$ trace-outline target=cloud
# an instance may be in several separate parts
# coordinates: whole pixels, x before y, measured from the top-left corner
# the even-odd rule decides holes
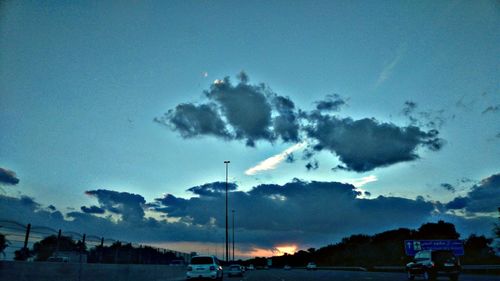
[[[124,192],[120,192],[109,190],[101,189],[93,190],[87,191],[84,193],[90,196],[96,197],[100,205],[99,207],[110,212],[121,215],[122,220],[126,222],[130,222],[139,221],[143,219],[144,215],[144,211],[143,206],[145,203],[145,199],[141,195]]]
[[[336,111],[340,110],[342,106],[346,105],[346,100],[342,98],[337,94],[332,94],[334,95],[327,95],[325,99],[320,101],[316,102],[316,109],[322,111]]]
[[[314,161],[309,161],[305,166],[308,171],[313,170],[315,170],[319,168],[319,164],[317,160],[312,160]]]
[[[19,183],[19,179],[17,178],[16,173],[10,170],[3,168],[0,167],[0,184],[11,185],[15,185]]]
[[[393,197],[380,197],[370,200],[356,198],[360,194],[353,185],[334,182],[308,182],[297,180],[283,185],[265,184],[254,187],[249,192],[235,191],[230,193],[230,208],[236,210],[238,220],[239,235],[242,242],[255,243],[274,243],[286,241],[297,241],[304,242],[309,239],[313,240],[329,236],[362,231],[370,231],[376,228],[382,228],[377,217],[382,216],[396,225],[405,224],[410,221],[417,224],[423,221],[434,208],[433,203]],[[202,196],[183,199],[170,195],[168,200],[162,200],[162,206],[169,207],[169,216],[176,216],[183,221],[188,221],[197,225],[207,225],[212,223],[219,228],[224,228],[224,214],[221,208],[224,204],[225,197]]]
[[[440,186],[446,190],[451,192],[454,193],[456,192],[456,188],[451,184],[447,183],[442,183]]]
[[[415,126],[399,127],[391,123],[382,123],[374,119],[367,119],[353,120],[350,118],[341,119],[337,117],[333,116],[317,114],[313,114],[308,117],[313,121],[305,129],[309,138],[315,140],[314,150],[318,151],[327,150],[337,155],[339,159],[346,166],[338,166],[338,168],[344,168],[351,171],[364,172],[380,167],[388,166],[396,163],[415,160],[419,158],[416,150],[420,147],[425,147],[433,151],[440,150],[443,145],[443,140],[437,137],[439,133],[436,129],[426,132]]]
[[[197,195],[210,197],[219,196],[224,193],[225,193],[226,187],[226,183],[224,182],[211,182],[213,183],[208,183],[203,185],[197,186],[187,189],[187,191],[191,192]],[[227,187],[228,191],[232,191],[237,189],[237,185],[234,183],[227,183]]]
[[[261,140],[272,142],[279,138],[285,142],[298,142],[299,127],[294,104],[289,98],[275,94],[264,84],[253,85],[249,83],[248,75],[243,72],[238,75],[239,82],[233,85],[228,77],[214,82],[209,89],[204,91],[204,96],[208,99],[207,103],[198,106],[190,103],[178,105],[175,109],[171,109],[161,117],[153,120],[179,133],[182,137],[189,138],[206,135],[210,135],[228,140],[246,140],[247,146],[255,146],[255,142]]]
[[[386,81],[391,75],[393,71],[393,70],[402,58],[406,48],[406,44],[401,44],[397,50],[396,54],[392,60],[386,64],[384,66],[379,74],[375,84],[375,88],[376,88]]]
[[[458,197],[447,203],[446,206],[449,209],[463,209],[470,213],[489,213],[496,212],[500,206],[498,200],[500,197],[500,173],[489,176],[490,177],[483,179],[480,183],[473,186],[466,196]]]
[[[90,214],[103,214],[105,213],[105,209],[95,206],[85,207],[87,206],[82,206],[81,209],[82,212]]]
[[[408,118],[410,125],[414,126],[423,127],[431,129],[440,129],[445,123],[448,118],[445,114],[445,110],[441,109],[442,110],[437,110],[417,111],[418,106],[416,102],[410,101],[406,101],[403,108],[401,112],[404,116]]]
[[[378,178],[374,175],[368,175],[370,176],[363,177],[361,178],[351,179],[343,180],[347,183],[351,184],[357,188],[362,187],[368,183],[378,181]]]
[[[457,223],[457,229],[467,229],[479,234],[491,231],[491,223],[495,218],[474,217],[465,218],[452,214],[439,212],[440,202],[427,201],[422,197],[412,199],[390,196],[384,196],[368,199],[369,193],[361,191],[353,185],[347,183],[306,181],[296,179],[283,185],[273,184],[264,184],[255,186],[248,191],[239,191],[233,184],[229,196],[229,209],[236,209],[235,218],[239,244],[248,251],[258,248],[270,249],[280,245],[316,245],[321,246],[354,233],[374,233],[398,227],[416,227],[426,222],[444,218]],[[182,198],[169,194],[150,203],[144,203],[144,198],[137,194],[100,189],[86,192],[86,194],[96,197],[100,205],[69,212],[64,216],[58,211],[50,211],[32,198],[26,197],[16,198],[0,195],[0,219],[9,219],[25,224],[41,225],[59,229],[125,241],[138,242],[202,242],[219,243],[224,234],[225,224],[224,208],[225,202],[225,184],[217,182],[196,186],[188,189],[195,196],[188,198]],[[496,178],[488,178],[470,192],[477,193],[477,189],[492,189],[496,183]],[[101,209],[113,213],[121,214],[122,219],[114,220],[109,216],[98,215]],[[144,208],[150,211],[158,214],[151,217],[145,216]],[[374,177],[360,178],[359,183],[372,181]],[[470,207],[474,200],[467,199],[466,206]],[[494,199],[498,198],[497,194],[488,193]],[[451,203],[447,204],[448,209],[452,208]]]
[[[281,152],[262,161],[255,166],[248,169],[245,172],[246,175],[254,175],[260,172],[276,169],[278,165],[284,161],[289,161],[290,157],[292,157],[292,153],[303,148],[307,145],[305,142],[301,142],[294,145]]]
[[[211,135],[227,139],[230,135],[223,120],[222,120],[213,104],[204,104],[199,106],[192,104],[180,104],[174,109],[168,111],[164,116],[154,119],[155,122],[167,126],[173,130],[179,132],[183,138],[190,138],[202,135]]]
[[[310,149],[305,149],[303,159],[308,160],[307,169],[312,170],[319,166],[318,160],[310,161],[316,152],[326,150],[335,154],[341,162],[335,169],[363,172],[399,163],[419,159],[418,148],[425,147],[435,151],[440,150],[444,143],[437,130],[443,123],[442,111],[430,112],[415,112],[417,104],[407,100],[403,113],[411,119],[411,126],[401,127],[391,123],[385,123],[372,118],[365,118],[357,120],[330,115],[332,111],[336,111],[346,104],[347,99],[341,98],[338,94],[329,95],[323,100],[316,102],[316,109],[308,112],[296,108],[294,103],[290,98],[279,95],[271,90],[266,84],[250,84],[248,76],[243,72],[238,75],[239,82],[233,84],[228,77],[214,82],[204,93],[206,103],[199,105],[184,103],[168,111],[161,117],[153,119],[158,123],[163,125],[178,133],[185,138],[212,136],[226,140],[244,140],[247,146],[255,146],[256,141],[265,141],[273,144],[278,140],[287,143],[300,143],[312,140]],[[267,159],[246,171],[250,174],[272,169],[284,160],[282,153]]]
[[[493,106],[489,106],[484,110],[483,110],[482,114],[490,113],[494,113],[499,111],[500,109],[500,104]]]

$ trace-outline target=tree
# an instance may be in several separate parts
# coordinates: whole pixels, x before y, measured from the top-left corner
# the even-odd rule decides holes
[[[5,256],[5,255],[4,251],[7,246],[8,241],[6,240],[5,235],[4,235],[0,233],[0,252],[3,256],[4,258]]]
[[[78,251],[79,247],[77,243],[70,237],[65,236],[61,236],[58,241],[57,235],[51,235],[34,244],[33,247],[33,252],[36,256],[36,261],[45,261],[54,254],[57,250],[62,251]]]
[[[418,230],[418,238],[427,240],[432,239],[457,239],[461,236],[456,230],[454,225],[451,223],[447,223],[441,220],[436,223],[427,223],[422,225]]]

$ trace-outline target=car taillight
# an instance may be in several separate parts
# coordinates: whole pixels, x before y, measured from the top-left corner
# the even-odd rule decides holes
[[[216,267],[215,269],[215,266],[210,266],[210,271],[215,271]]]
[[[432,261],[430,264],[431,267],[434,267],[435,265],[434,261],[433,263]]]
[[[194,269],[190,266],[188,266],[187,269],[187,271],[191,271]]]

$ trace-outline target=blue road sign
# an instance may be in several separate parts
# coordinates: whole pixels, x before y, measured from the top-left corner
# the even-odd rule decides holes
[[[409,256],[414,256],[418,251],[425,250],[449,250],[453,251],[455,255],[459,256],[463,256],[464,254],[463,240],[405,240],[405,253]]]

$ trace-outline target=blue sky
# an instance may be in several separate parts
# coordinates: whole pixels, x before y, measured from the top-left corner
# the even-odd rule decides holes
[[[362,186],[375,198],[380,195],[414,199],[421,195],[427,200],[445,203],[466,194],[482,180],[500,172],[499,61],[500,31],[499,3],[494,1],[365,1],[273,1],[265,2],[229,1],[133,1],[127,2],[60,1],[38,2],[2,2],[0,12],[0,167],[13,171],[20,180],[19,184],[2,186],[4,196],[30,196],[43,205],[52,204],[64,213],[83,206],[96,205],[96,198],[84,195],[84,191],[102,189],[139,194],[149,203],[166,193],[185,198],[193,196],[186,189],[224,179],[224,160],[230,160],[230,180],[237,183],[240,190],[248,191],[259,184],[286,184],[296,178],[306,181],[349,182],[368,177],[375,180]],[[182,103],[205,104],[208,98],[202,93],[214,86],[214,81],[229,76],[234,86],[241,70],[248,74],[250,86],[264,83],[277,95],[289,98],[298,110],[311,111],[328,95],[336,94],[346,104],[333,115],[354,120],[371,118],[400,127],[411,125],[403,110],[407,101],[417,104],[412,114],[420,121],[442,120],[437,129],[444,145],[435,152],[419,145],[414,151],[420,158],[361,171],[330,170],[342,163],[334,152],[324,149],[315,153],[318,169],[307,170],[300,151],[294,152],[294,163],[281,162],[275,169],[248,176],[244,171],[298,143],[260,140],[251,148],[242,139],[228,140],[201,134],[193,138],[184,138],[175,130],[152,121]],[[454,193],[441,187],[444,182],[457,188]]]

